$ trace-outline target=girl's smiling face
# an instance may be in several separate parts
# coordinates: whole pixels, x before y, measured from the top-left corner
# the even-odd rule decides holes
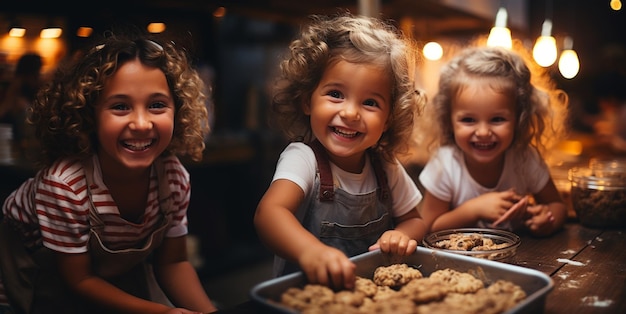
[[[107,82],[103,90],[95,110],[97,124],[98,154],[102,167],[110,170],[126,171],[132,169],[138,170],[150,167],[155,159],[167,148],[173,136],[175,107],[173,98],[167,83],[165,75],[160,69],[143,65],[138,59],[128,61],[120,66],[117,71]]]
[[[459,91],[452,101],[451,116],[455,142],[462,151],[468,164],[475,163],[484,165],[502,161],[505,152],[511,145],[513,141],[516,123],[515,108],[515,98],[494,88],[493,84],[498,83],[487,79],[477,79]]]
[[[391,108],[391,96],[392,84],[391,77],[388,71],[382,67],[369,64],[359,64],[340,60],[328,65],[310,100],[310,104],[304,106],[305,113],[310,116],[311,127],[314,135],[328,151],[331,161],[344,170],[359,173],[364,165],[364,152],[369,148],[375,145],[387,128],[387,123]]]

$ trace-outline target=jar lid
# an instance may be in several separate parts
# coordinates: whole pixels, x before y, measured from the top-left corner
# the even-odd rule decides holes
[[[575,167],[568,170],[568,178],[572,185],[572,187],[577,187],[598,190],[622,190],[626,189],[626,171],[619,171],[614,168],[600,168],[600,170],[596,164],[596,168]]]
[[[589,160],[589,168],[598,171],[605,171],[626,173],[626,159],[616,158],[604,158],[594,157]]]

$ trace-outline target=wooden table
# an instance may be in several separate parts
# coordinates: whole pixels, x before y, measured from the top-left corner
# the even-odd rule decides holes
[[[560,313],[566,314],[593,313],[626,313],[626,229],[594,229],[585,227],[576,222],[567,222],[563,230],[547,238],[537,238],[525,235],[521,236],[521,243],[515,255],[501,261],[506,263],[538,270],[550,276],[554,282],[554,289],[547,295],[544,313],[549,314]],[[218,314],[231,313],[266,313],[267,309],[251,301],[247,301],[233,308],[220,310]]]
[[[522,236],[522,242],[515,256],[503,260],[503,262],[538,270],[550,276],[554,282],[554,289],[548,294],[544,313],[626,313],[626,229],[609,229],[605,230],[588,228],[572,222],[566,224],[564,229],[558,233],[548,238],[535,238],[527,236]]]

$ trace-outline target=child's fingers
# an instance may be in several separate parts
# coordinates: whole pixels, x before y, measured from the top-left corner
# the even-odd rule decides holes
[[[417,248],[418,244],[416,240],[412,239],[410,239],[408,244],[406,248],[405,254],[403,254],[408,256],[409,255],[414,253]]]
[[[531,216],[525,223],[528,229],[532,231],[535,231],[542,227],[542,226],[547,225],[555,221],[555,218],[551,210],[547,210],[538,212],[535,210],[536,213]],[[541,206],[535,206],[536,208]]]
[[[517,202],[522,199],[522,196],[517,194],[514,189],[511,188],[511,189],[501,192],[502,193],[501,196],[503,199],[508,200],[513,202]]]
[[[494,227],[502,223],[507,221],[512,218],[516,215],[520,213],[525,208],[527,204],[528,198],[529,197],[525,196],[516,203],[504,214],[499,218],[491,224],[494,226]]]

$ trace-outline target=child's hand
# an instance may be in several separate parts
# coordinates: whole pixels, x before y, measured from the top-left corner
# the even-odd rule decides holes
[[[529,196],[525,196],[507,210],[502,216],[492,223],[492,226],[496,227],[498,225],[505,222],[510,221],[514,222],[523,220],[527,213],[528,197]]]
[[[334,289],[346,289],[350,290],[354,288],[356,277],[354,272],[356,267],[354,263],[341,251],[335,248],[320,243],[318,247],[306,250],[298,260],[300,266],[308,279],[309,283],[325,285]]]
[[[394,230],[388,230],[381,236],[375,244],[369,247],[369,252],[380,248],[381,251],[385,253],[394,254],[404,256],[412,254],[416,249],[417,245],[417,241],[409,237],[400,231]]]
[[[474,211],[476,216],[476,220],[496,221],[506,214],[509,209],[513,207],[513,205],[522,199],[522,197],[511,190],[500,192],[491,192],[483,194],[471,200]]]
[[[553,228],[552,224],[555,220],[552,212],[547,205],[543,205],[539,204],[541,205],[527,206],[527,212],[532,216],[524,222],[526,226],[532,234],[539,235],[545,235],[550,234]]]

